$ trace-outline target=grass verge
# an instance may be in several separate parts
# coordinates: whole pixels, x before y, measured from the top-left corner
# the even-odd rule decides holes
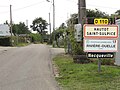
[[[58,68],[59,72],[59,77],[56,77],[56,79],[60,85],[61,86],[63,87],[63,90],[120,90],[120,67],[112,66],[103,66],[103,64],[101,69],[102,69],[101,73],[98,73],[98,67],[97,65],[92,63],[86,64],[77,64],[73,63],[73,61],[71,57],[66,55],[60,55],[56,56],[53,60],[55,64]]]
[[[22,46],[26,46],[30,44],[31,43],[19,43],[15,46],[21,47]]]

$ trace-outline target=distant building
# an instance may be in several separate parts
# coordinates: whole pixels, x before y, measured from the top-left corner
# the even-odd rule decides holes
[[[5,24],[0,24],[0,36],[11,36],[9,26]]]

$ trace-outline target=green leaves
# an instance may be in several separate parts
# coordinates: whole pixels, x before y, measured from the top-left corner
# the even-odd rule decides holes
[[[35,31],[39,31],[37,32],[42,33],[46,28],[47,30],[47,25],[49,24],[45,21],[47,20],[45,20],[40,17],[35,19],[34,19],[32,23],[31,28]]]
[[[14,34],[29,34],[31,32],[27,29],[29,28],[22,22],[18,23],[20,24],[13,24],[13,25],[12,29]]]

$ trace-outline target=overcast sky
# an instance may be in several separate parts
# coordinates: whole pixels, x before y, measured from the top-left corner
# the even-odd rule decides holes
[[[49,3],[45,0],[0,0],[0,23],[4,23],[7,19],[9,22],[9,7],[10,3],[12,5],[12,9],[13,21],[14,23],[25,22],[25,24],[27,19],[28,21],[28,25],[31,25],[32,21],[37,17],[41,17],[46,20],[47,20],[48,23],[49,18],[48,14],[50,11],[51,15],[51,21],[52,19],[52,3],[53,2]],[[78,0],[55,0],[55,6],[56,12],[55,10],[56,16],[56,27],[59,27],[60,24],[64,22],[66,22],[66,21],[70,16],[70,14],[77,13],[78,11],[78,5],[77,7]],[[96,8],[109,14],[111,14],[115,12],[116,10],[120,9],[120,0],[86,0],[86,5],[87,9],[94,9]]]

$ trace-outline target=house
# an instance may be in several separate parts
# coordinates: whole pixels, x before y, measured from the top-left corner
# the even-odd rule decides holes
[[[0,36],[11,36],[10,30],[8,25],[6,24],[0,24]]]

